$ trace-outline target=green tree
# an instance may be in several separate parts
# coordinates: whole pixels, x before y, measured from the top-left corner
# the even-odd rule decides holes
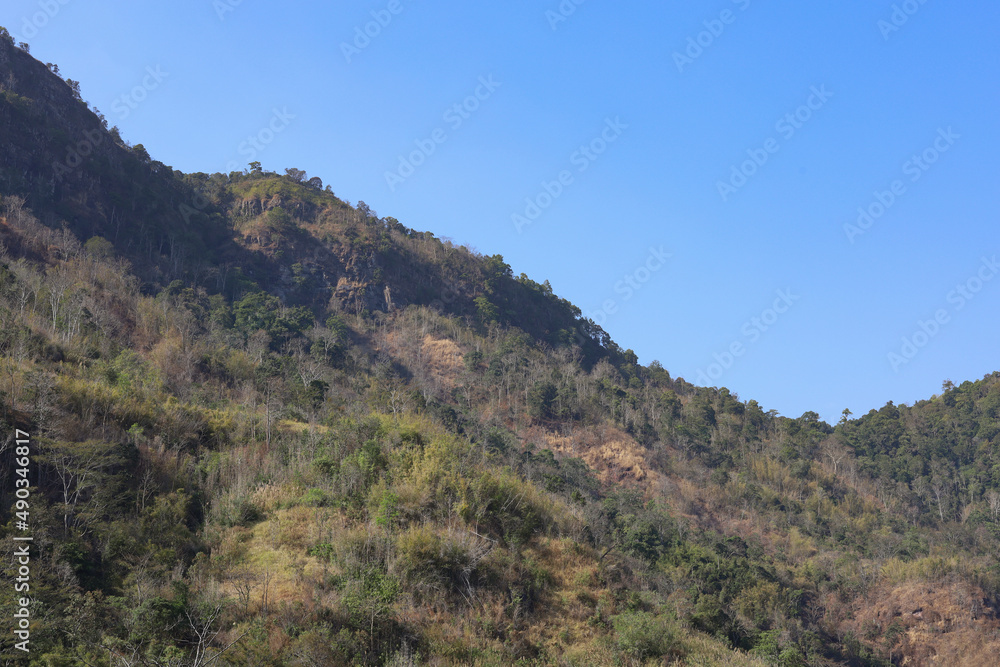
[[[255,292],[245,296],[233,305],[233,313],[235,320],[235,326],[247,334],[260,330],[270,331],[274,329],[281,303],[277,297],[264,292]]]
[[[96,236],[89,239],[84,245],[84,249],[88,254],[96,259],[108,259],[114,256],[114,247],[111,242],[101,236]]]
[[[553,416],[553,404],[557,395],[557,387],[550,382],[539,382],[528,392],[528,411],[530,416],[536,420],[550,420]]]
[[[151,156],[141,143],[133,146],[132,149],[133,154],[144,164],[149,164],[151,161]]]
[[[474,301],[477,310],[477,314],[480,322],[485,326],[492,324],[498,323],[499,319],[499,309],[485,296],[479,296]]]
[[[285,174],[296,183],[301,183],[305,180],[307,175],[306,171],[295,168],[285,168]]]

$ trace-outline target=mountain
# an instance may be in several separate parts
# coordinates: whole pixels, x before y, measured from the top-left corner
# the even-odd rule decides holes
[[[989,665],[1000,650],[998,536],[1000,532],[1000,373],[955,386],[912,406],[888,405],[831,427],[812,412],[788,419],[720,388],[696,387],[656,363],[644,367],[546,284],[513,273],[500,255],[484,256],[345,201],[300,169],[185,175],[153,159],[141,145],[130,146],[56,74],[0,32],[0,449],[2,540],[13,555],[30,535],[29,582],[9,557],[0,603],[10,619],[27,619],[0,640],[4,661],[45,665],[270,665],[407,664]]]

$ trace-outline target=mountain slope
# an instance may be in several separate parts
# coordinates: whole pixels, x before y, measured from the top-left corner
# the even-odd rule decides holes
[[[32,640],[34,664],[201,664],[215,656],[215,664],[759,664],[980,664],[997,651],[998,419],[999,373],[911,407],[890,406],[832,428],[813,413],[787,419],[719,388],[696,388],[654,363],[645,368],[545,284],[513,275],[501,256],[481,256],[339,199],[300,171],[181,175],[120,141],[63,80],[0,37],[0,396],[3,479],[15,476],[14,427],[32,434]],[[15,486],[0,487],[4,542],[13,552]],[[0,603],[12,616],[18,600],[7,586]],[[16,656],[9,636],[0,641],[4,658]]]

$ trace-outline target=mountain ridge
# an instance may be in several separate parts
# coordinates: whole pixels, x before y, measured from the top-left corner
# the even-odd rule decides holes
[[[888,405],[831,427],[812,412],[788,419],[721,388],[695,387],[655,363],[645,366],[547,285],[513,273],[500,255],[484,256],[344,201],[298,168],[275,175],[255,163],[230,174],[179,173],[124,142],[50,69],[0,33],[0,404],[7,446],[0,454],[3,479],[16,469],[8,426],[25,429],[37,440],[33,525],[39,555],[33,613],[34,664],[262,664],[623,664],[796,665],[980,664],[996,653],[1000,586],[995,535],[1000,534],[1000,374],[944,387],[941,395],[908,406]],[[14,488],[0,488],[1,539],[12,545]],[[0,606],[13,611],[17,599],[0,589]]]

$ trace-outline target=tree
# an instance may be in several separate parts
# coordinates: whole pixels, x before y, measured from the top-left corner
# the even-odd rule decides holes
[[[30,266],[23,258],[19,259],[8,267],[17,280],[11,291],[19,308],[19,317],[25,317],[25,310],[29,303],[35,303],[44,283],[41,275]]]
[[[77,524],[77,507],[81,500],[92,495],[92,491],[103,482],[103,471],[113,460],[113,452],[104,444],[98,441],[89,441],[85,443],[71,443],[54,442],[39,456],[39,460],[49,466],[59,489],[63,507],[63,529],[68,536],[71,527]]]
[[[101,236],[96,236],[89,239],[84,245],[84,249],[87,254],[96,259],[108,259],[114,256],[114,247],[111,242]]]
[[[495,305],[485,296],[479,296],[474,301],[477,309],[477,313],[482,324],[487,326],[499,321],[499,311]]]
[[[378,218],[377,213],[368,206],[363,200],[359,200],[356,209],[362,220],[367,220],[371,218]]]
[[[22,224],[22,218],[25,214],[24,208],[26,201],[23,196],[15,195],[10,195],[3,198],[4,209],[8,218],[14,220],[18,225]]]
[[[487,294],[495,294],[499,289],[504,280],[512,277],[512,269],[504,260],[503,255],[497,254],[485,258],[484,275],[484,287]]]
[[[552,382],[539,382],[528,393],[528,411],[530,416],[536,420],[547,420],[553,418],[553,403],[557,395],[557,388]]]
[[[191,663],[192,667],[204,667],[214,662],[243,639],[248,633],[244,632],[221,649],[211,649],[223,629],[221,619],[224,609],[223,603],[214,603],[204,602],[192,608],[185,609],[184,614],[191,633],[194,639],[190,642],[193,647],[194,654]]]
[[[279,298],[264,292],[256,292],[246,296],[234,305],[233,310],[236,327],[249,335],[259,330],[271,331],[274,327],[277,320],[277,313],[281,306]]]
[[[249,165],[251,174],[262,174],[263,172],[261,162],[257,161],[253,161],[247,164]]]
[[[290,178],[297,183],[301,183],[305,180],[307,175],[306,171],[295,168],[285,168],[285,174]]]
[[[1000,494],[995,490],[991,490],[986,495],[987,500],[988,500],[991,513],[995,522],[1000,514]]]
[[[626,490],[609,496],[600,503],[593,503],[587,506],[584,513],[591,536],[595,544],[602,552],[598,560],[599,565],[613,551],[654,562],[677,536],[677,525],[663,507],[652,501],[644,504],[641,494],[633,490]]]
[[[307,185],[315,189],[319,190],[323,190],[323,183],[321,178],[315,176],[308,179]]]
[[[279,206],[271,209],[264,215],[264,230],[269,234],[274,234],[281,235],[291,231],[294,227],[294,223],[291,217],[284,208]]]
[[[65,298],[72,288],[74,283],[73,278],[65,268],[61,269],[50,269],[44,285],[48,290],[48,299],[50,308],[52,331],[57,333],[58,329],[60,312],[65,304]]]
[[[833,467],[833,474],[837,476],[841,463],[849,456],[849,451],[844,445],[841,438],[837,436],[830,436],[823,441],[821,448],[823,455],[828,458]]]

